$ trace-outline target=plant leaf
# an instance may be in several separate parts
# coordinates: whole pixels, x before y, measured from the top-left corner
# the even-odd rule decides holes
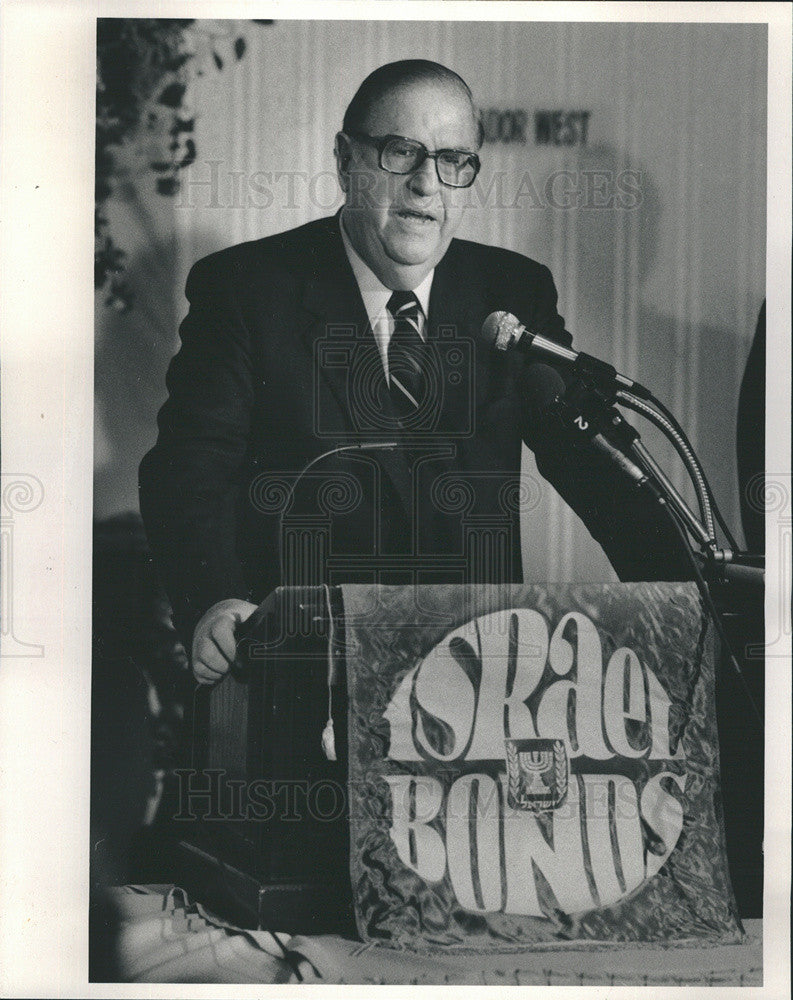
[[[186,89],[185,85],[178,82],[175,82],[168,85],[161,93],[159,97],[159,103],[168,107],[175,108],[179,107]]]
[[[182,168],[189,166],[196,160],[196,147],[194,141],[191,139],[187,139],[185,145],[186,152],[179,165]]]
[[[176,194],[179,189],[179,182],[177,178],[171,176],[158,178],[156,182],[156,189],[159,194],[165,196],[172,196]]]
[[[170,134],[173,135],[184,132],[193,132],[195,119],[193,118],[187,119],[177,118],[174,122],[170,130]]]

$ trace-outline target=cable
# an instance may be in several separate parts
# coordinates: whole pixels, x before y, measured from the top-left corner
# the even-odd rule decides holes
[[[714,514],[723,532],[728,543],[733,551],[737,552],[741,549],[737,544],[722,514],[706,476],[704,470],[700,465],[700,471],[706,486]],[[672,425],[690,450],[695,452],[684,430],[672,412],[656,397],[650,394],[649,401],[656,406]]]
[[[658,412],[649,404],[626,391],[621,390],[617,392],[617,399],[629,408],[645,416],[652,423],[665,433],[666,437],[671,441],[686,467],[695,489],[702,519],[707,533],[715,547],[716,541],[712,510],[712,500],[709,487],[698,459],[683,435],[679,433],[673,423],[667,419],[664,414]]]
[[[327,584],[322,584],[324,593],[328,618],[328,655],[327,672],[328,712],[327,720],[321,736],[321,745],[326,758],[330,761],[337,761],[335,742],[334,725],[332,710],[333,705],[332,698],[332,687],[335,680],[335,662],[334,658],[336,654],[335,635],[335,624],[331,604],[330,589]]]
[[[711,596],[706,582],[699,567],[696,554],[693,549],[684,528],[674,510],[668,503],[664,502],[662,506],[668,511],[670,520],[678,535],[691,565],[700,595],[714,624],[734,672],[739,680],[754,715],[760,727],[760,731],[764,733],[764,723],[747,683],[742,670],[733,652],[730,642]]]
[[[738,546],[720,510],[712,490],[704,473],[704,469],[700,465],[700,471],[706,484],[715,516],[725,535],[727,542],[734,551],[740,551]],[[693,448],[683,429],[671,411],[656,397],[650,395],[650,402],[657,407],[670,422],[693,453]]]

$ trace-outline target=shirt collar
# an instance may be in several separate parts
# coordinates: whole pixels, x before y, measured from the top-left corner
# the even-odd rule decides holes
[[[357,282],[369,320],[372,325],[387,312],[386,307],[393,290],[386,287],[363,260],[353,247],[346,233],[342,213],[340,221],[340,229],[345,250]],[[429,298],[434,274],[434,268],[413,291],[421,306],[425,317],[428,317]]]

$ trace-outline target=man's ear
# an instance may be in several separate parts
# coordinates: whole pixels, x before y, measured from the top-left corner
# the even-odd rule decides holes
[[[351,157],[351,151],[349,138],[342,132],[338,132],[335,137],[334,148],[334,154],[336,162],[338,180],[343,193],[347,193],[349,186],[349,169]]]

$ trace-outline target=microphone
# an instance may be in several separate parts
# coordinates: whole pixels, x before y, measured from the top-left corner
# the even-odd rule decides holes
[[[487,343],[502,351],[516,349],[524,353],[536,354],[543,358],[569,366],[580,376],[594,378],[599,382],[628,391],[644,399],[652,399],[652,394],[640,384],[617,372],[614,367],[584,352],[576,352],[544,336],[530,332],[513,314],[500,310],[490,314],[483,323],[482,334]]]
[[[603,454],[640,488],[653,485],[645,472],[618,447],[608,440],[600,427],[608,419],[625,436],[636,435],[615,409],[609,407],[599,398],[593,399],[591,393],[575,393],[576,385],[568,389],[558,372],[548,365],[533,362],[527,369],[524,378],[524,385],[528,398],[528,415],[532,424],[540,428],[550,419],[555,418],[578,436],[584,438],[595,448]]]
[[[566,386],[558,371],[549,365],[534,362],[530,364],[525,371],[523,382],[527,397],[530,416],[537,421],[544,419],[565,394]]]

